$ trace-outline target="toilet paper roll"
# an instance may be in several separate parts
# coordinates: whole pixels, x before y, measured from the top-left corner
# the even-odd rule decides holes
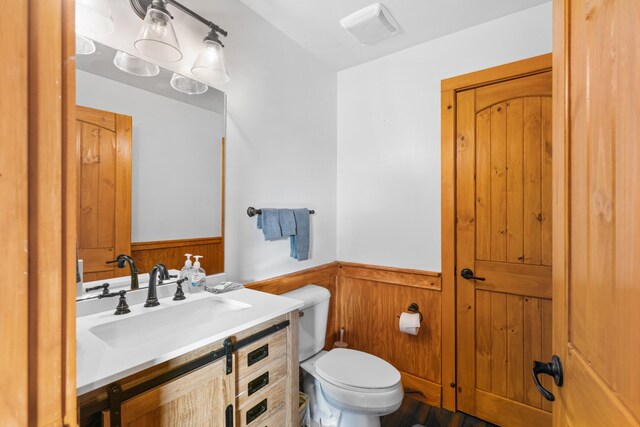
[[[420,327],[420,313],[411,313],[403,312],[400,317],[399,322],[399,326],[400,332],[409,334],[413,335],[417,335]]]

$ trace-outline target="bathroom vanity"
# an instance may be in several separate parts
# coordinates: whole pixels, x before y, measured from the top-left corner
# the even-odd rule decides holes
[[[77,318],[77,385],[79,418],[81,426],[171,425],[216,426],[279,426],[296,424],[298,408],[298,310],[302,305],[301,301],[246,289],[218,295],[208,293],[190,294],[185,301],[172,301],[175,285],[166,285],[159,289],[160,306],[145,308],[141,299],[146,290],[129,292],[131,313],[116,317],[111,310],[87,314]]]

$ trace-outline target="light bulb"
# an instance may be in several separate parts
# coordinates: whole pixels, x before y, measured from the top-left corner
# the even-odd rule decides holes
[[[158,8],[150,7],[147,11],[142,28],[134,44],[137,50],[145,56],[159,60],[170,62],[175,62],[181,60],[183,56],[169,15],[164,11]]]
[[[214,40],[205,39],[201,51],[192,68],[192,72],[194,75],[211,84],[228,82],[230,78],[227,71],[223,49],[220,43]]]

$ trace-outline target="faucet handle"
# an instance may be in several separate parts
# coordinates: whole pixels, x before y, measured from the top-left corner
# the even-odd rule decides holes
[[[177,287],[174,296],[173,300],[177,301],[186,299],[184,292],[182,288],[182,283],[184,283],[188,278],[185,277],[176,281]]]
[[[85,290],[86,293],[93,291],[101,289],[103,290],[101,295],[105,295],[109,294],[109,291],[108,291],[110,284],[105,282],[101,285],[96,286],[87,288]]]
[[[101,294],[98,297],[99,299],[111,297],[119,296],[119,300],[118,305],[114,314],[117,315],[127,314],[131,311],[126,301],[126,290],[122,290],[118,292],[109,293],[109,292]]]

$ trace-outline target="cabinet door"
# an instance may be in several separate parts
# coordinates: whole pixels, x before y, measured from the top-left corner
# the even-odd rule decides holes
[[[186,426],[201,427],[209,426],[216,427],[225,425],[225,411],[228,405],[233,404],[235,397],[234,375],[225,375],[225,359],[221,359],[213,363],[172,381],[152,389],[123,402],[121,409],[121,425],[141,427],[145,426],[154,427],[164,427]],[[111,427],[109,410],[103,413],[103,426]]]

